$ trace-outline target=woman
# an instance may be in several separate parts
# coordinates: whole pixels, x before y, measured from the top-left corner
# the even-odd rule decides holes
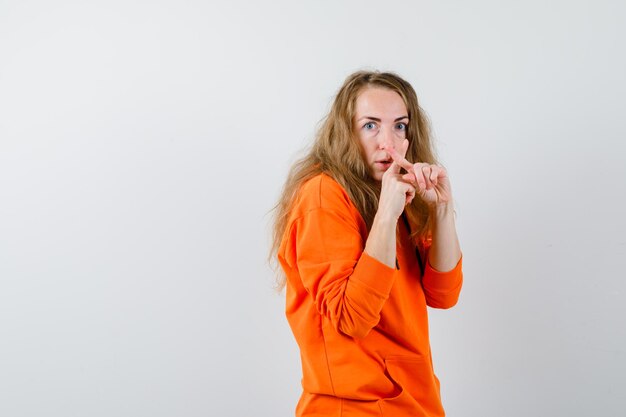
[[[358,72],[348,77],[339,91],[310,152],[292,167],[276,210],[272,254],[277,256],[284,273],[279,284],[286,287],[286,315],[301,351],[303,392],[296,408],[296,416],[444,416],[438,380],[433,371],[428,333],[427,307],[449,308],[456,304],[462,284],[461,253],[456,232],[450,183],[445,169],[436,164],[427,120],[409,83],[392,73]]]

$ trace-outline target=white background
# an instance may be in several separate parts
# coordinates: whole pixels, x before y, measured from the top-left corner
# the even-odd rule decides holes
[[[450,416],[590,416],[623,414],[626,382],[626,287],[623,263],[626,253],[625,5],[620,1],[309,1],[238,2],[176,1],[19,1],[0,1],[0,416],[290,416],[299,395],[300,364],[297,347],[284,317],[284,296],[272,291],[273,274],[267,265],[270,214],[290,165],[314,136],[315,129],[345,77],[357,69],[394,70],[412,83],[433,123],[440,159],[449,169],[458,210],[458,228],[464,254],[465,285],[458,306],[448,311],[431,310],[432,345],[446,410]]]

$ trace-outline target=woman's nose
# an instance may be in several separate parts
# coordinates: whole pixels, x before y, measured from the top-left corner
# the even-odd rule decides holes
[[[393,148],[394,146],[393,137],[393,133],[388,131],[387,129],[382,129],[379,133],[379,147],[382,149],[386,149]]]

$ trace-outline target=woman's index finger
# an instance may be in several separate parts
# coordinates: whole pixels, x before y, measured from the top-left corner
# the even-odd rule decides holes
[[[408,161],[398,152],[395,149],[391,148],[387,150],[394,161],[396,163],[401,167],[408,171],[413,169],[413,164]]]

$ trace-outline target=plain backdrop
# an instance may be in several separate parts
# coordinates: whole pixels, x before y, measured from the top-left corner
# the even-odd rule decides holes
[[[290,165],[306,149],[344,78],[357,69],[393,70],[411,82],[432,122],[439,156],[450,173],[458,215],[457,225],[464,255],[465,284],[458,306],[448,311],[430,310],[433,357],[448,415],[486,417],[622,415],[626,401],[626,273],[626,117],[626,7],[622,1],[234,1],[0,1],[0,416],[290,416],[300,394],[300,355],[284,316],[284,295],[272,290],[274,274],[267,264],[271,213]]]

